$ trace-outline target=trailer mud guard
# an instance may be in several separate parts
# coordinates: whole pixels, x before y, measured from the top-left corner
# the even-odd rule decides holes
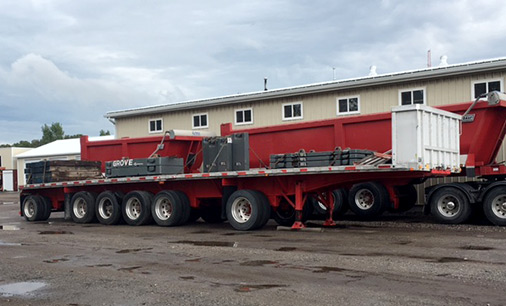
[[[424,210],[424,214],[430,214],[430,205],[431,199],[434,193],[442,188],[449,188],[447,187],[455,188],[463,192],[466,196],[471,204],[476,204],[478,195],[476,193],[476,189],[469,185],[465,183],[448,183],[446,184],[441,184],[430,187],[426,191]]]
[[[221,213],[221,217],[224,221],[225,220],[227,219],[226,214],[226,205],[229,198],[234,192],[238,190],[237,186],[223,186],[222,199]]]
[[[64,196],[64,220],[68,221],[72,221],[72,218],[70,212],[71,208],[70,205],[70,201],[73,194],[65,193]]]

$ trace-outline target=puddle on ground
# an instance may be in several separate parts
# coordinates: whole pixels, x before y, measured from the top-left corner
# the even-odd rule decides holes
[[[197,231],[191,232],[191,234],[207,234],[212,233],[211,231],[207,230],[201,230]]]
[[[113,265],[111,264],[98,264],[96,265],[88,265],[85,267],[91,267],[89,268],[98,267],[109,267]]]
[[[130,267],[120,268],[116,270],[119,271],[123,271],[131,273],[133,273],[133,271],[139,269],[143,267],[140,266],[133,266],[135,267]]]
[[[247,261],[240,264],[242,266],[259,266],[270,265],[277,264],[278,262],[267,260],[256,260],[254,261]]]
[[[0,242],[0,246],[20,246],[23,244],[19,243],[9,243],[1,241]]]
[[[0,205],[13,205],[17,203],[13,201],[12,201],[2,201],[1,200]]]
[[[313,273],[323,273],[336,272],[340,272],[347,271],[346,269],[335,267],[321,266],[317,266],[319,267],[314,267],[316,270],[313,271]]]
[[[289,252],[297,250],[297,248],[293,247],[281,247],[275,250],[276,251],[285,252]]]
[[[179,278],[183,280],[193,280],[196,278],[193,276],[180,276]]]
[[[484,251],[492,250],[496,249],[492,247],[478,246],[469,245],[467,246],[460,247],[460,249],[467,250],[471,250]]]
[[[6,297],[8,297],[18,295],[24,296],[28,295],[33,292],[46,286],[46,283],[40,282],[17,282],[19,283],[14,283],[2,285],[0,287],[0,295]]]
[[[139,248],[137,249],[125,249],[117,251],[115,252],[118,254],[135,253],[135,252],[151,250],[154,248]]]
[[[247,285],[241,285],[234,289],[234,291],[239,292],[248,292],[265,289],[282,288],[288,287],[286,286],[288,285],[269,284],[260,284],[256,285],[251,284]]]
[[[249,235],[250,233],[246,231],[242,232],[227,232],[220,235],[226,236],[230,236],[243,235]]]
[[[182,240],[180,241],[176,241],[175,243],[185,244],[189,244],[197,246],[201,246],[218,247],[237,247],[237,242],[233,242],[215,241],[196,241]]]
[[[401,245],[407,245],[412,243],[412,241],[406,240],[402,241],[399,241],[394,243],[394,244]]]
[[[68,231],[58,230],[60,231],[42,231],[38,233],[41,235],[63,235],[68,234],[72,235],[75,233]]]
[[[65,258],[59,258],[57,259],[45,260],[42,262],[49,263],[56,263],[69,261],[69,259]]]
[[[20,230],[20,227],[16,225],[0,225],[0,230]]]
[[[448,257],[443,257],[436,260],[435,261],[435,262],[442,263],[448,263],[461,262],[465,262],[470,261],[466,258],[462,258]]]

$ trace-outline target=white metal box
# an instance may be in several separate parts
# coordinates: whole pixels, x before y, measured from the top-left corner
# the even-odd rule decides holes
[[[425,105],[417,104],[413,105],[400,106],[392,108],[392,162],[394,166],[412,168],[418,170],[424,170],[428,171],[433,169],[448,170],[455,172],[460,172],[460,124],[462,116],[457,114],[430,107]]]

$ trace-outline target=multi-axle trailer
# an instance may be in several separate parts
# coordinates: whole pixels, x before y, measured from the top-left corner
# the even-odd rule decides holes
[[[387,210],[396,211],[410,209],[417,200],[416,185],[430,178],[460,176],[479,177],[471,183],[439,184],[427,189],[425,204],[440,221],[448,223],[464,223],[475,209],[482,208],[489,220],[497,225],[506,225],[506,165],[495,163],[495,158],[502,144],[506,130],[506,101],[501,94],[493,93],[488,96],[488,101],[444,106],[437,110],[424,106],[399,107],[393,114],[387,113],[234,131],[230,125],[222,125],[222,137],[231,137],[237,133],[248,134],[249,168],[239,170],[223,168],[216,171],[204,172],[202,141],[204,137],[198,135],[125,139],[91,142],[85,136],[81,140],[81,159],[101,161],[103,167],[107,161],[160,156],[177,156],[183,159],[184,169],[179,173],[91,179],[72,181],[29,184],[22,187],[20,214],[30,221],[48,219],[52,211],[65,211],[65,216],[79,223],[98,222],[108,225],[117,224],[123,221],[130,225],[142,225],[154,221],[161,226],[180,225],[200,217],[207,222],[219,222],[226,220],[237,230],[260,229],[272,217],[280,224],[297,228],[304,227],[304,221],[319,213],[325,215],[325,225],[330,225],[349,208],[357,215],[367,218],[376,216]],[[337,147],[367,150],[378,152],[355,163],[319,166],[271,167],[272,155],[299,152],[318,152],[336,150]]]

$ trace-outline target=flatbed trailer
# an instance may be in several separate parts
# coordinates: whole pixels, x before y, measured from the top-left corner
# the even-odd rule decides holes
[[[489,162],[491,154],[497,154],[506,130],[505,99],[501,99],[492,105],[477,105],[476,110],[484,110],[483,115],[476,114],[474,120],[480,123],[481,129],[463,128],[466,133],[464,171],[455,167],[425,166],[413,167],[387,163],[386,154],[375,154],[379,162],[372,164],[358,164],[342,166],[308,167],[278,169],[260,168],[268,162],[268,153],[287,153],[276,149],[260,152],[261,158],[254,160],[259,153],[257,146],[251,148],[252,163],[257,167],[249,170],[202,173],[196,172],[198,164],[186,165],[185,173],[178,174],[96,179],[65,182],[30,184],[23,186],[21,194],[20,214],[30,221],[47,220],[52,211],[65,211],[66,218],[78,223],[88,223],[97,220],[102,224],[113,225],[123,221],[130,225],[143,225],[153,221],[160,226],[171,226],[180,225],[200,217],[207,222],[220,222],[226,219],[236,230],[252,230],[262,228],[272,216],[280,225],[291,226],[295,229],[304,227],[304,221],[309,218],[313,208],[319,208],[326,214],[324,225],[334,225],[333,220],[341,215],[348,205],[357,215],[367,218],[376,216],[387,210],[410,209],[416,200],[415,185],[431,178],[476,174],[489,180],[483,182],[437,185],[428,191],[426,204],[440,221],[448,223],[462,223],[469,217],[475,204],[482,203],[489,220],[498,225],[506,225],[506,166]],[[180,140],[191,140],[191,146],[177,146],[186,161],[202,160],[198,149],[201,145],[195,137],[180,138]],[[486,141],[479,142],[486,154],[477,154],[480,148],[467,141],[475,132],[493,136]],[[125,148],[125,140],[118,140],[110,143]],[[263,135],[257,132],[258,138],[249,141],[257,144]],[[488,124],[484,115],[494,119],[494,124]],[[278,136],[282,127],[273,127]],[[107,160],[107,156],[102,156],[102,160]],[[319,140],[313,136],[313,142]]]
[[[284,204],[292,205],[299,214],[285,216],[285,222],[292,222],[295,229],[303,227],[303,208],[309,196],[317,199],[332,211],[334,203],[332,192],[345,185],[356,184],[365,188],[381,201],[387,201],[390,196],[386,192],[395,192],[392,187],[406,185],[413,181],[429,177],[450,175],[450,171],[417,171],[413,169],[396,168],[391,165],[371,166],[367,165],[357,166],[341,166],[283,169],[255,169],[247,171],[238,171],[116,178],[26,185],[21,195],[21,212],[30,221],[45,219],[49,209],[56,211],[65,211],[72,220],[79,223],[93,222],[95,214],[102,224],[116,224],[122,217],[129,225],[141,225],[151,222],[152,217],[158,225],[166,226],[181,225],[191,220],[192,210],[201,210],[200,216],[206,221],[217,222],[223,219],[222,212],[234,228],[241,230],[248,230],[260,228],[271,218],[271,205],[275,210]],[[325,224],[334,224],[330,213]]]

